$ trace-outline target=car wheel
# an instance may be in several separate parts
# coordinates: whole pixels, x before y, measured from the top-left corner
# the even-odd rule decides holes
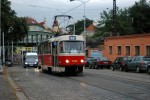
[[[38,69],[41,69],[41,66],[38,66]]]
[[[124,68],[125,72],[128,72],[128,69],[126,65]]]
[[[114,71],[114,67],[112,66],[110,67],[112,71]]]
[[[120,71],[123,71],[123,67],[121,65],[119,68]]]
[[[138,67],[136,67],[136,72],[139,73],[140,73],[140,68]]]
[[[91,66],[89,64],[89,69],[91,69]]]
[[[148,69],[148,74],[150,74],[150,66]]]
[[[96,63],[95,68],[96,69],[98,69],[98,65]]]
[[[45,73],[47,71],[41,67],[42,72]]]

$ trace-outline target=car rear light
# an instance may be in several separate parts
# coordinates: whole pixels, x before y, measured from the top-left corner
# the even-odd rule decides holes
[[[110,62],[109,60],[109,64],[112,64],[111,60]]]
[[[103,62],[101,61],[99,61],[99,64],[103,64]]]
[[[125,65],[125,63],[123,62],[120,63],[123,65]]]
[[[146,64],[142,61],[141,63],[140,61],[141,65],[142,65]]]

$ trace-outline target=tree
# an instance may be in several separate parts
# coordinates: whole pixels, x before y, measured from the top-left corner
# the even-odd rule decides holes
[[[150,31],[150,1],[149,3],[145,1],[147,0],[140,0],[139,2],[135,2],[135,4],[131,7],[129,9],[130,16],[132,17],[133,24],[132,24],[134,29],[134,33],[137,33],[135,34],[140,33],[149,33]]]
[[[78,20],[75,24],[75,34],[77,35],[81,34],[84,30],[84,23],[83,25],[84,21],[85,20]],[[87,27],[93,23],[93,20],[87,19],[86,20],[86,27]],[[72,31],[73,31],[73,25],[72,24],[67,27],[68,28]]]
[[[132,19],[129,14],[128,9],[117,9],[116,18],[116,30],[117,34],[121,35],[132,34],[133,32],[132,23]],[[101,14],[101,19],[98,23],[100,24],[97,25],[95,37],[100,36],[109,37],[112,32],[112,25],[113,27],[112,22],[112,10],[108,11],[110,12],[103,11]]]
[[[140,0],[139,2],[135,2],[135,4],[129,8],[123,9],[118,9],[117,7],[116,20],[116,28],[117,34],[122,35],[134,34],[145,33],[149,33],[150,31],[150,12],[150,2],[148,3],[147,4],[146,0]],[[108,11],[109,12],[103,11],[100,16],[101,18],[98,23],[96,30],[94,38],[95,37],[102,36],[106,37],[110,36],[110,34],[112,31],[112,10]]]
[[[1,29],[3,34],[4,32],[5,36],[5,42],[8,41],[12,41],[10,40],[16,41],[20,40],[23,36],[24,38],[24,35],[26,35],[28,31],[28,27],[26,23],[25,18],[21,18],[17,17],[15,11],[10,8],[11,2],[7,0],[2,0],[1,3],[1,7],[2,5],[1,10],[1,21],[2,19],[1,24]]]

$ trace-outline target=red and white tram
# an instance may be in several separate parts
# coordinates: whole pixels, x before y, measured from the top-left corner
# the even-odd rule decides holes
[[[84,40],[83,36],[77,35],[61,35],[63,36],[54,37],[46,41],[39,44],[38,49],[38,66],[42,68],[42,71],[47,70],[51,72],[74,72],[79,73],[83,72],[83,70],[85,62],[85,53],[84,44]]]

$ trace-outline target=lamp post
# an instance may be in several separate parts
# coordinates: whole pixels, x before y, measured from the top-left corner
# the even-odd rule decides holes
[[[81,1],[79,2],[83,3],[84,7],[84,17],[83,15],[84,21],[84,34],[85,42],[86,42],[86,22],[85,9],[85,2],[84,2],[80,0],[70,0],[71,2],[74,1]],[[85,43],[85,44],[86,44],[86,43]]]

